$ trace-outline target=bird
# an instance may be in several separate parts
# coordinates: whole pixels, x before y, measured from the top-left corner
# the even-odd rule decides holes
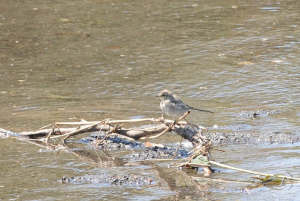
[[[166,90],[162,90],[159,95],[155,96],[161,98],[160,107],[163,113],[169,116],[174,117],[175,117],[175,119],[180,117],[188,111],[190,110],[194,110],[211,113],[213,114],[214,112],[206,110],[204,110],[192,107],[184,103],[180,98],[175,95],[173,95],[170,91]]]

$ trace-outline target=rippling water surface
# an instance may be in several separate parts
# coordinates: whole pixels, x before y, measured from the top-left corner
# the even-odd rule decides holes
[[[189,117],[190,121],[209,127],[211,132],[220,130],[228,132],[240,131],[255,132],[280,132],[296,135],[300,133],[299,124],[300,81],[299,52],[300,42],[299,15],[300,3],[294,0],[286,1],[230,1],[226,0],[208,1],[67,1],[40,1],[30,0],[25,2],[21,1],[2,1],[0,9],[0,104],[1,110],[0,127],[17,131],[35,130],[45,125],[58,121],[73,121],[74,117],[89,120],[141,118],[161,116],[159,101],[155,96],[163,89],[169,89],[190,105],[200,108],[215,111],[214,115],[193,112]],[[52,152],[38,152],[39,148],[11,139],[1,139],[1,199],[26,200],[35,199],[31,193],[35,193],[40,200],[61,199],[67,194],[71,200],[79,194],[88,200],[93,198],[108,199],[122,189],[121,197],[129,199],[162,199],[180,192],[181,200],[191,190],[191,199],[196,199],[201,191],[190,188],[164,186],[159,193],[152,189],[141,188],[142,193],[130,189],[83,185],[77,186],[62,186],[58,181],[62,176],[99,171],[85,162],[80,163],[73,154],[66,154],[62,157]],[[227,154],[215,153],[215,159],[226,162],[230,161],[245,168],[283,173],[290,172],[299,178],[298,145],[270,145],[253,147],[248,146],[226,147]],[[244,192],[233,191],[238,185],[229,186],[232,191],[226,193],[219,191],[206,193],[203,199],[240,200],[256,199],[263,194],[267,199],[279,192],[271,188],[260,188],[253,190],[251,196]],[[282,197],[292,200],[299,191],[299,185],[294,185],[280,191]],[[258,110],[275,111],[275,113],[255,118],[239,115],[245,111],[250,113]],[[145,166],[146,171],[152,172],[152,167]],[[222,168],[221,178],[227,175]],[[102,197],[96,197],[103,192],[108,192]],[[123,170],[135,172],[135,168]],[[226,189],[226,185],[222,184],[221,189]]]

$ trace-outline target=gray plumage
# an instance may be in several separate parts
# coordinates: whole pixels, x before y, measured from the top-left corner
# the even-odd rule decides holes
[[[204,112],[213,113],[213,112],[192,107],[184,103],[183,103],[181,99],[175,95],[173,95],[170,91],[166,90],[164,90],[156,97],[160,97],[161,100],[160,105],[161,110],[167,115],[173,117],[180,117],[188,111],[191,110],[195,110]]]

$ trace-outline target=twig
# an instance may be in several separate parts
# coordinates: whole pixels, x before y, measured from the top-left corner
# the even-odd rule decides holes
[[[87,128],[83,128],[69,133],[70,134],[66,136],[63,140],[64,143],[71,135],[75,135],[74,134],[86,129],[91,128],[89,127],[93,127],[103,122],[103,121],[99,122],[96,122],[95,124],[88,126],[85,127]],[[61,136],[63,136],[62,134]]]
[[[130,137],[126,136],[116,133],[111,133],[111,135],[115,135],[120,137],[121,138],[126,139],[130,141],[134,141],[136,140]]]
[[[209,131],[208,130],[206,127],[198,125],[198,128],[205,131]]]
[[[100,134],[103,128],[104,127],[101,127],[98,133],[98,135],[96,139],[96,142],[95,145],[96,143],[95,147],[97,147]],[[108,124],[106,123],[110,120],[108,119],[106,120],[105,121],[104,126]]]
[[[205,164],[191,163],[186,163],[188,164],[184,163],[181,165],[177,167],[180,167],[185,165],[189,165],[195,167],[210,167],[210,165]]]
[[[48,125],[41,127],[40,130],[44,129],[52,125],[53,124],[48,124]]]
[[[220,149],[214,148],[210,148],[213,150],[219,151],[222,152],[227,152],[225,151]]]
[[[187,165],[189,165],[191,161],[195,156],[199,155],[199,154],[201,151],[201,149],[197,150],[196,152],[187,158],[189,159],[185,162],[177,165],[174,167],[181,167]],[[199,164],[198,165],[199,167]]]
[[[201,154],[203,156],[208,154],[209,152],[210,147],[210,143],[208,141],[207,143],[199,145],[191,151],[190,150],[189,154],[192,153],[187,159],[187,161],[178,165],[174,166],[177,167],[181,167],[187,165],[193,165],[194,167],[194,163],[190,163],[192,160],[193,159],[197,156]],[[210,165],[202,164],[204,165],[200,164],[196,164],[196,166],[207,167],[211,166]]]
[[[157,138],[163,135],[168,132],[171,128],[172,127],[167,127],[164,131],[157,135],[148,137],[148,138],[152,139]],[[146,139],[146,137],[145,137],[141,139]]]
[[[183,119],[191,112],[189,111],[186,112],[186,113],[181,116],[178,120],[179,121],[175,121],[161,133],[157,135],[153,136],[148,137],[151,139],[156,138],[157,138],[163,135],[169,131],[173,126],[177,124]]]
[[[53,136],[49,138],[51,139],[58,138],[66,136],[69,136],[81,131],[92,127],[102,122],[103,121],[99,122],[98,122],[94,124],[86,126],[84,126],[81,128],[77,130],[69,132],[69,133],[64,134],[57,136]],[[44,138],[40,139],[40,141],[42,141],[46,139],[47,138]]]
[[[135,123],[147,121],[156,122],[161,122],[161,120],[160,119],[150,118],[144,118],[146,119],[141,119],[123,120],[110,120],[106,122],[109,124],[126,123]],[[98,123],[94,121],[88,122],[90,121],[83,121],[85,122],[79,121],[81,122],[57,122],[54,124],[59,125],[87,125],[96,123]],[[174,121],[165,119],[164,122],[169,123],[173,122]],[[179,121],[178,124],[187,124],[187,122],[183,121]]]
[[[226,168],[235,170],[248,173],[253,174],[265,176],[269,176],[281,178],[286,179],[295,180],[300,181],[300,178],[290,177],[285,176],[283,175],[279,175],[269,174],[263,173],[252,171],[247,170],[233,167],[231,166],[226,165],[213,161],[209,161],[210,164],[218,165],[217,166]]]
[[[123,123],[121,126],[116,125],[113,129],[113,130],[109,132],[109,133],[105,135],[103,139],[100,140],[100,142],[98,142],[98,137],[96,143],[96,144],[95,148],[96,147],[100,144],[108,137],[111,135],[113,135],[114,131],[115,132],[122,127]]]
[[[245,189],[249,195],[251,194],[249,190],[247,189],[249,188],[245,188]]]
[[[45,143],[47,143],[50,138],[51,134],[54,133],[54,125],[51,130],[47,136],[45,140]]]

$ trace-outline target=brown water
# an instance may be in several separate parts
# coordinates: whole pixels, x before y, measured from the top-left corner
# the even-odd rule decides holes
[[[184,101],[195,107],[215,111],[214,115],[199,113],[192,113],[189,118],[193,122],[209,127],[212,132],[223,125],[229,133],[237,124],[241,131],[254,132],[280,131],[289,134],[299,134],[300,70],[299,48],[300,44],[299,14],[300,4],[297,0],[283,1],[230,1],[226,0],[206,1],[62,1],[1,1],[0,8],[0,104],[2,115],[0,119],[0,127],[17,131],[34,130],[56,121],[73,121],[74,117],[89,120],[142,118],[160,116],[159,100],[153,97],[163,89],[168,89],[181,96]],[[62,176],[71,176],[104,171],[116,171],[121,173],[136,172],[137,167],[156,178],[157,170],[153,165],[107,168],[94,166],[70,153],[49,152],[21,141],[3,138],[0,142],[1,151],[0,158],[1,177],[0,188],[0,199],[22,200],[75,199],[88,200],[101,199],[156,200],[166,198],[174,199],[176,194],[180,199],[247,200],[268,199],[272,198],[292,200],[299,195],[299,185],[287,185],[279,189],[266,187],[250,190],[251,195],[244,191],[237,191],[245,185],[233,183],[211,183],[202,191],[191,184],[186,186],[179,175],[174,186],[169,186],[160,180],[152,187],[118,187],[90,185],[63,185],[58,182]],[[214,158],[218,161],[248,169],[286,174],[290,172],[294,177],[299,177],[299,145],[276,145],[248,146],[223,147],[228,151],[224,154],[218,152],[214,153]],[[280,113],[255,119],[241,117],[236,114],[244,111],[263,110],[279,110]],[[244,180],[250,176],[232,171],[222,169],[214,177]],[[173,170],[169,169],[166,174],[173,175]],[[163,142],[173,141],[164,137]]]

